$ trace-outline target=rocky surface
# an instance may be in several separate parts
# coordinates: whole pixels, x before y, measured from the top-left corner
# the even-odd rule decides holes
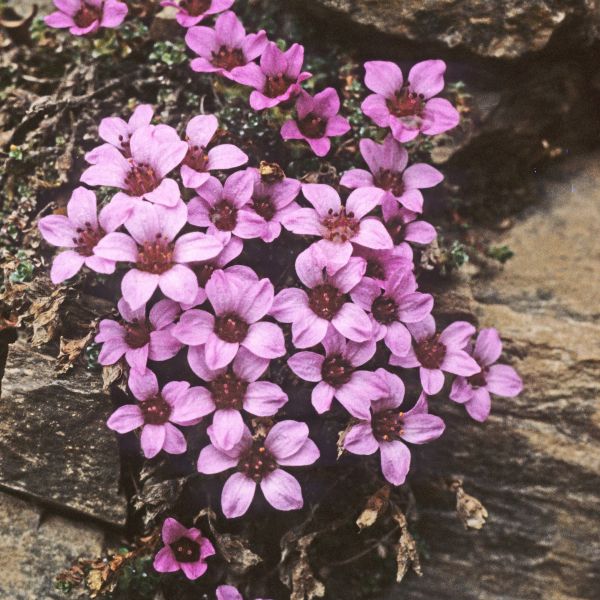
[[[17,343],[11,346],[2,385],[2,398],[0,402],[0,486],[85,514],[118,526],[124,525],[126,517],[126,503],[118,488],[120,469],[118,448],[114,434],[104,426],[110,409],[109,400],[101,393],[101,375],[79,369],[62,378],[56,375],[56,360]]]
[[[560,27],[576,19],[579,23],[578,31],[589,40],[597,35],[600,15],[596,3],[592,0],[428,0],[424,2],[417,0],[316,0],[315,5],[327,8],[347,17],[357,23],[374,27],[379,31],[421,44],[436,44],[451,48],[459,48],[483,57],[514,59],[546,47],[550,39]]]
[[[474,307],[482,326],[496,326],[504,337],[506,359],[520,371],[526,386],[518,399],[495,399],[491,417],[483,426],[467,421],[460,406],[436,405],[447,416],[448,430],[440,442],[423,447],[423,471],[463,477],[465,490],[479,499],[489,511],[489,520],[481,531],[464,530],[454,513],[454,495],[430,483],[418,482],[415,490],[421,510],[421,539],[426,541],[429,557],[424,563],[424,578],[409,578],[400,589],[389,593],[389,599],[534,600],[594,600],[600,588],[600,542],[597,525],[600,519],[600,311],[597,300],[600,293],[600,252],[595,225],[600,217],[600,154],[565,162],[551,182],[546,180],[542,203],[530,210],[502,240],[516,253],[498,276],[473,282]]]
[[[58,515],[46,512],[23,500],[7,494],[0,493],[0,588],[0,598],[8,600],[64,600],[65,596],[54,588],[54,580],[58,572],[71,566],[72,562],[82,555],[95,557],[101,555],[104,544],[104,534],[97,526],[68,519]]]

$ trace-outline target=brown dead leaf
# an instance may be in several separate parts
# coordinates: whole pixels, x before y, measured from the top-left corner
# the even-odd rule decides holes
[[[265,161],[261,161],[259,167],[259,171],[261,179],[266,183],[270,184],[279,182],[285,178],[285,173],[281,167],[281,166],[276,163],[269,163]]]
[[[82,353],[92,340],[95,332],[95,323],[90,326],[91,328],[88,334],[82,338],[78,339],[67,339],[61,336],[58,359],[58,373],[61,374],[67,373],[74,365],[81,355]]]
[[[324,584],[315,577],[308,559],[308,550],[311,544],[318,534],[317,532],[304,535],[298,538],[293,529],[287,533],[281,540],[282,553],[279,568],[280,580],[291,590],[290,600],[312,600],[323,597],[326,591]]]
[[[456,495],[456,508],[458,516],[466,529],[474,529],[479,530],[484,526],[488,515],[488,511],[478,499],[466,493],[463,488],[463,482],[459,478],[450,483],[449,487]]]
[[[104,392],[109,392],[112,385],[117,385],[122,391],[126,391],[126,383],[125,372],[123,364],[119,361],[113,365],[104,366],[102,371],[103,389]]]
[[[386,484],[369,497],[363,510],[356,521],[356,523],[360,530],[370,527],[376,522],[378,518],[387,508],[389,504],[390,490],[391,492],[390,486]]]
[[[422,573],[419,556],[415,540],[408,530],[408,526],[406,518],[404,514],[395,504],[392,512],[392,516],[400,528],[400,535],[398,544],[396,546],[396,558],[397,568],[396,581],[401,582],[411,566],[417,576],[422,576]]]
[[[32,324],[33,332],[31,343],[33,347],[37,347],[52,341],[56,336],[61,324],[60,309],[66,298],[66,290],[63,288],[57,288],[47,297],[42,297],[34,300],[28,312],[32,316],[33,320]]]

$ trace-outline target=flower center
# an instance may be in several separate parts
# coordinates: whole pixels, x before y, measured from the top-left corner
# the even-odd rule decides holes
[[[177,561],[181,563],[190,563],[198,561],[200,558],[200,545],[196,542],[186,537],[183,537],[169,545]]]
[[[179,4],[181,8],[187,12],[191,16],[199,16],[206,12],[210,8],[211,4],[211,0],[180,0]]]
[[[403,427],[404,421],[403,417],[404,413],[391,410],[373,414],[372,423],[373,434],[378,441],[385,441],[383,442],[398,440],[401,438],[403,431]]]
[[[136,321],[130,324],[128,323],[124,324],[125,330],[126,330],[125,339],[126,344],[131,348],[136,349],[141,348],[150,342],[150,326],[144,321]]]
[[[252,445],[240,457],[238,465],[238,469],[248,477],[258,482],[271,472],[277,469],[277,463],[265,447],[262,441],[254,441]]]
[[[74,15],[73,19],[76,25],[80,28],[86,28],[93,24],[96,21],[100,21],[102,14],[101,8],[83,3],[82,4],[80,10]]]
[[[415,346],[415,353],[422,366],[429,369],[439,369],[442,362],[446,354],[446,346],[439,341],[439,334],[436,334],[432,337],[418,342]]]
[[[346,212],[346,207],[342,207],[335,213],[333,209],[329,209],[327,218],[326,216],[322,223],[328,232],[323,236],[328,240],[336,242],[345,242],[354,237],[359,232],[360,222],[354,216],[353,212]]]
[[[232,231],[235,227],[237,223],[237,208],[227,201],[223,200],[212,208],[209,216],[212,223],[221,231]]]
[[[141,402],[139,404],[146,424],[158,425],[166,423],[169,419],[171,412],[171,406],[165,401],[161,395],[155,397]]]
[[[162,238],[162,234],[158,233],[154,242],[145,242],[139,251],[136,265],[139,270],[156,274],[161,274],[169,270],[173,264],[173,259],[174,245]]]
[[[183,163],[192,169],[199,172],[203,172],[207,171],[208,160],[208,156],[203,147],[201,146],[189,144],[188,150],[183,162]]]
[[[425,105],[425,100],[423,94],[417,94],[411,91],[407,82],[393,98],[388,99],[386,102],[387,106],[391,113],[397,117],[421,116]]]
[[[321,284],[309,291],[309,305],[313,312],[323,319],[331,320],[342,307],[346,300],[345,295],[338,290],[337,288],[330,284]]]
[[[349,361],[337,353],[326,357],[321,368],[321,374],[324,381],[333,387],[337,388],[349,382],[351,378],[354,369]]]
[[[376,279],[385,280],[385,270],[382,264],[378,261],[374,259],[367,260],[367,265],[366,269],[365,276],[370,277]]]
[[[385,295],[380,295],[373,303],[371,309],[374,318],[380,323],[386,325],[398,320],[397,314],[398,306],[394,299]]]
[[[126,188],[131,195],[137,196],[141,196],[152,191],[157,188],[160,183],[160,181],[154,170],[150,165],[142,163],[140,165],[132,161],[131,169],[125,179]]]
[[[225,46],[221,46],[218,52],[212,52],[212,64],[227,71],[231,71],[234,67],[242,66],[246,64],[244,53],[240,48],[229,48]]]
[[[395,245],[399,245],[404,241],[405,235],[405,224],[400,217],[394,217],[388,221],[385,225],[386,229],[390,235],[394,244]]]
[[[197,277],[198,282],[200,287],[204,288],[214,272],[217,268],[214,264],[208,263],[204,263],[196,266],[193,269]]]
[[[480,372],[467,378],[470,385],[477,388],[482,387],[486,387],[487,383],[484,370]]]
[[[252,207],[256,213],[267,221],[271,221],[276,212],[276,209],[273,202],[271,198],[267,196],[262,197],[253,198]]]
[[[322,138],[325,134],[327,123],[327,121],[318,116],[313,113],[309,113],[306,117],[298,121],[298,127],[302,134],[308,138],[315,139]]]
[[[119,140],[122,154],[127,158],[131,158],[130,140],[129,139],[125,139],[123,135],[119,135]]]
[[[402,174],[398,172],[394,172],[388,169],[381,169],[375,177],[375,185],[378,187],[391,192],[395,196],[401,196],[404,192],[404,184],[402,178]]]
[[[271,76],[267,77],[263,92],[267,97],[274,98],[283,95],[288,89],[293,82],[282,74],[283,75]]]
[[[229,343],[240,343],[245,339],[249,328],[249,326],[245,321],[235,314],[231,313],[216,318],[215,323],[215,332],[219,338]]]
[[[100,240],[104,237],[105,233],[102,228],[98,227],[97,230],[93,228],[90,222],[85,222],[85,228],[79,227],[75,230],[79,235],[73,238],[73,240],[76,245],[76,250],[80,255],[88,257],[93,255],[93,250]]]
[[[238,377],[233,372],[229,371],[215,378],[209,385],[213,399],[218,409],[232,409],[241,410],[248,385],[248,383]]]

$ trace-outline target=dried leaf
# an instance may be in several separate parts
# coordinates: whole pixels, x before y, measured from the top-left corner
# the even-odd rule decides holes
[[[60,309],[66,298],[66,290],[63,288],[58,288],[47,297],[34,300],[30,308],[29,312],[33,319],[33,334],[31,343],[34,348],[50,342],[56,337],[61,324],[60,313]]]
[[[95,323],[93,323],[88,334],[82,338],[78,339],[67,339],[61,336],[60,341],[60,345],[58,359],[58,373],[63,374],[69,371],[74,365],[85,349],[91,341],[95,332]]]
[[[266,183],[270,184],[279,182],[285,178],[285,173],[281,167],[276,163],[269,163],[265,161],[261,161],[259,167],[259,171],[261,179]]]
[[[473,529],[480,530],[485,524],[488,514],[487,510],[481,502],[476,498],[464,492],[462,480],[458,479],[451,482],[450,489],[456,493],[456,508],[458,516],[466,529]]]
[[[411,566],[417,576],[422,576],[422,573],[419,556],[415,540],[408,530],[408,526],[406,518],[403,512],[397,506],[393,506],[392,516],[400,528],[400,535],[398,544],[396,546],[396,558],[397,568],[396,581],[401,582]]]
[[[291,590],[290,600],[312,600],[316,598],[322,598],[325,594],[325,585],[316,578],[309,563],[308,556],[308,549],[318,533],[312,533],[298,537],[294,530],[287,533],[281,540],[282,553],[279,568],[280,580]]]
[[[104,366],[102,371],[103,389],[104,392],[109,392],[111,387],[116,384],[122,391],[126,391],[126,381],[124,368],[122,362],[118,362],[113,365]]]
[[[376,522],[378,518],[387,508],[389,504],[390,490],[391,492],[390,486],[386,484],[378,490],[370,497],[368,499],[365,507],[357,519],[356,523],[360,530],[370,527]]]

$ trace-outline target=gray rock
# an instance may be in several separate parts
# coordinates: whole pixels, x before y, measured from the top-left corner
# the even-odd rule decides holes
[[[70,567],[73,561],[82,556],[94,558],[101,555],[104,544],[104,534],[98,527],[74,521],[55,514],[44,514],[34,506],[22,500],[0,492],[0,585],[0,598],[8,600],[60,600],[66,597],[54,588],[54,579],[60,571]]]
[[[110,410],[110,400],[101,392],[101,377],[96,373],[90,373],[80,369],[71,372],[67,378],[58,378],[55,373],[56,361],[17,342],[10,347],[8,360],[2,386],[2,399],[0,403],[0,485],[21,492],[46,502],[55,503],[118,526],[124,525],[126,517],[126,502],[118,490],[120,469],[118,447],[114,434],[106,427],[105,422]]]

